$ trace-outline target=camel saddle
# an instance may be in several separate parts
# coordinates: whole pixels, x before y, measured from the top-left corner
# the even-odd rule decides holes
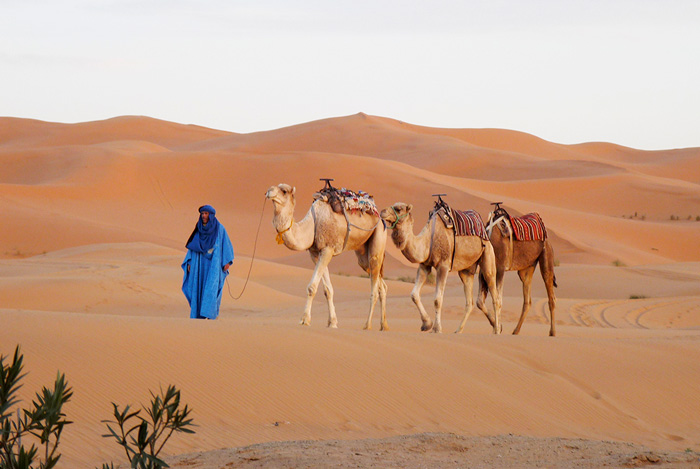
[[[511,225],[513,229],[513,234],[516,239],[520,241],[537,240],[544,241],[547,237],[547,232],[544,224],[539,214],[534,212],[521,216],[523,217],[510,217]]]
[[[547,237],[547,233],[546,228],[539,214],[535,212],[526,214],[521,217],[513,217],[508,214],[504,208],[500,207],[493,213],[491,220],[495,220],[503,216],[505,225],[498,224],[502,234],[507,237],[511,235],[507,232],[508,224],[514,238],[519,241],[528,241],[535,240],[544,241]]]
[[[379,212],[371,195],[363,191],[355,192],[345,188],[327,187],[313,194],[313,198],[317,200],[322,200],[328,203],[334,212],[341,214],[345,211],[353,213],[357,213],[361,215],[366,213],[378,217]]]
[[[462,211],[452,209],[444,203],[444,206],[436,207],[431,214],[435,214],[445,225],[446,228],[453,229],[456,236],[477,236],[485,240],[489,239],[484,223],[479,213],[473,210]]]

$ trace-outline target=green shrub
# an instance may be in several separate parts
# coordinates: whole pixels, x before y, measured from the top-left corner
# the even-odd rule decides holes
[[[180,409],[180,392],[171,384],[164,393],[161,387],[159,396],[151,392],[152,399],[150,407],[132,412],[128,404],[122,412],[117,404],[112,402],[114,421],[104,420],[110,433],[102,436],[115,439],[118,445],[123,446],[131,468],[146,469],[155,469],[169,467],[158,455],[174,432],[196,433],[188,427],[194,426],[190,417],[191,410],[186,404],[184,409]],[[113,464],[103,464],[103,469],[113,469]],[[146,414],[146,419],[139,414],[143,409]],[[114,428],[109,424],[117,424]]]
[[[618,267],[623,267],[627,265],[618,259],[617,259],[612,262],[612,265]]]
[[[23,357],[20,353],[20,347],[17,345],[11,364],[5,365],[5,356],[0,355],[0,469],[29,469],[39,463],[39,468],[46,469],[55,467],[61,456],[57,449],[64,427],[72,422],[66,420],[62,409],[72,396],[72,389],[68,387],[64,374],[58,373],[53,390],[43,387],[41,393],[37,393],[31,409],[22,409],[14,419],[12,407],[20,401],[15,395],[21,386],[19,382],[23,379]],[[42,455],[34,443],[28,449],[25,445],[29,437],[36,439],[43,447]]]

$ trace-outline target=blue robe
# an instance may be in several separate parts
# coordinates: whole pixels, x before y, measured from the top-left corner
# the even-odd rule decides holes
[[[229,273],[223,270],[224,266],[234,261],[234,253],[232,244],[223,225],[219,225],[217,237],[213,248],[209,252],[201,253],[189,249],[182,265],[184,275],[182,290],[190,305],[190,318],[197,319],[214,319],[218,318],[224,283]],[[189,264],[190,272],[186,271]]]

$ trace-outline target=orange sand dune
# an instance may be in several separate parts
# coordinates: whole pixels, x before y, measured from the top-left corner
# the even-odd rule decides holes
[[[556,144],[525,133],[495,129],[436,129],[362,114],[306,123],[273,131],[239,134],[139,117],[121,117],[96,122],[64,124],[0,117],[0,354],[9,355],[19,343],[25,353],[28,374],[22,394],[25,401],[61,369],[76,392],[66,411],[71,420],[62,445],[64,467],[93,467],[109,460],[124,462],[116,444],[100,438],[113,401],[123,404],[145,403],[149,390],[175,383],[194,410],[197,434],[174,439],[167,448],[171,455],[278,440],[375,438],[426,432],[451,432],[462,436],[512,434],[537,437],[574,437],[637,443],[660,449],[700,451],[699,405],[700,369],[700,148],[647,152],[608,143]],[[334,185],[370,192],[380,209],[400,200],[412,204],[417,231],[425,224],[437,192],[454,207],[488,214],[492,202],[501,201],[514,216],[536,210],[544,220],[557,257],[557,338],[547,338],[549,315],[539,273],[533,283],[533,305],[520,336],[509,336],[521,313],[521,285],[515,273],[506,274],[503,311],[504,335],[492,336],[485,316],[475,310],[463,335],[419,333],[420,321],[410,296],[415,269],[390,242],[386,253],[389,332],[361,331],[369,306],[369,279],[362,277],[353,253],[341,254],[330,263],[340,330],[328,330],[324,295],[316,296],[310,328],[298,327],[312,266],[308,255],[276,244],[270,203],[263,198],[267,187],[283,182],[296,186],[296,220],[303,218],[323,177],[335,178]],[[181,287],[184,244],[196,221],[197,206],[213,204],[237,251],[218,321],[191,322]],[[447,283],[442,325],[451,333],[462,318],[465,301],[460,280],[452,273]],[[433,286],[425,286],[422,301],[432,315]]]
[[[182,145],[196,141],[229,135],[232,133],[191,125],[183,125],[146,117],[132,116],[124,116],[105,120],[75,124],[62,124],[45,122],[36,120],[0,117],[0,146],[49,146],[90,145],[109,141],[130,140],[141,140],[160,144],[167,147]]]

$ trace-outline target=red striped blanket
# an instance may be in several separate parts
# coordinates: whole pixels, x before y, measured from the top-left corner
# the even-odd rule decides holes
[[[538,213],[530,213],[520,217],[510,217],[512,227],[515,238],[520,241],[535,240],[545,240],[547,237],[547,232],[544,224]]]
[[[485,240],[489,239],[482,219],[479,213],[473,210],[461,211],[452,209],[452,213],[455,225],[454,227],[456,236],[478,236]]]

